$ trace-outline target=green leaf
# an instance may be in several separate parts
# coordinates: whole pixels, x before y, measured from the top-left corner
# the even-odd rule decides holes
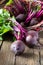
[[[38,11],[42,8],[41,7],[39,4],[37,7],[37,11]]]
[[[3,10],[4,9],[0,9],[0,14],[2,14]]]
[[[3,30],[3,34],[8,32],[9,31],[13,30],[13,28],[8,25],[6,27],[4,24]]]
[[[9,0],[6,5],[9,5],[13,3],[13,0]]]
[[[0,35],[1,35],[11,30],[12,30],[12,28],[10,24],[10,23],[11,22],[6,20],[10,17],[10,13],[5,9],[0,9]],[[6,24],[7,22],[7,26]]]
[[[0,40],[2,40],[2,35],[10,31],[14,32],[13,31],[13,28],[14,24],[10,21],[7,19],[12,17],[10,17],[10,13],[5,9],[0,9]],[[13,17],[14,19],[14,21],[16,21],[15,17]]]

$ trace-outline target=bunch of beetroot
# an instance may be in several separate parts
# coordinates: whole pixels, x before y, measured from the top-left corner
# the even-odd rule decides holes
[[[15,54],[19,54],[23,53],[23,52],[25,49],[24,43],[25,44],[29,47],[32,48],[35,46],[41,46],[36,44],[38,44],[39,37],[38,34],[38,30],[41,30],[38,28],[39,29],[34,28],[36,29],[30,29],[26,28],[34,25],[38,25],[36,24],[41,22],[42,20],[43,22],[43,2],[42,1],[38,1],[34,0],[35,1],[21,0],[13,0],[15,1],[11,4],[4,7],[6,9],[10,12],[11,16],[15,16],[11,19],[10,17],[9,20],[12,21],[13,25],[14,23],[13,28],[14,29],[13,33],[16,38],[16,41],[11,45],[11,49],[14,53],[15,51]],[[14,17],[15,17],[15,18],[14,19]]]

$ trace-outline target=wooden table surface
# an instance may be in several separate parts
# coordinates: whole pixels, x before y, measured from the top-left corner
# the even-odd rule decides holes
[[[36,49],[34,49],[34,53],[33,55],[33,50],[28,48],[29,47],[25,47],[25,51],[24,52],[21,56],[17,56],[16,59],[16,64],[15,65],[40,65],[39,60],[39,51]],[[15,57],[14,53],[11,52],[10,49],[11,42],[9,41],[4,41],[2,48],[0,51],[0,65],[14,65],[15,59]],[[43,65],[43,50],[42,48],[40,52],[41,54],[41,65]],[[43,33],[40,34],[40,40],[42,44],[43,42]]]

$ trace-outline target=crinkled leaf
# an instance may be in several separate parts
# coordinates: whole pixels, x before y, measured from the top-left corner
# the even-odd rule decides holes
[[[11,22],[6,20],[10,17],[10,15],[8,11],[4,9],[0,9],[0,13],[1,11],[0,16],[0,35],[4,35],[2,34],[9,32],[7,31],[13,30],[10,24],[11,24]]]
[[[10,21],[7,19],[10,18],[11,18],[9,12],[8,11],[4,9],[0,9],[0,40],[2,40],[2,35],[10,31],[14,32],[13,31],[13,28],[11,28],[15,25]]]
[[[13,28],[8,25],[6,27],[4,24],[3,29],[3,34],[8,32],[9,31],[13,30]]]

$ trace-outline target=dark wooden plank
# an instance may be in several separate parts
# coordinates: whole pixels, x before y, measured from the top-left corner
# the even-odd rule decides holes
[[[0,65],[14,65],[14,55],[10,50],[10,46],[11,42],[4,42],[2,48],[0,52]]]

